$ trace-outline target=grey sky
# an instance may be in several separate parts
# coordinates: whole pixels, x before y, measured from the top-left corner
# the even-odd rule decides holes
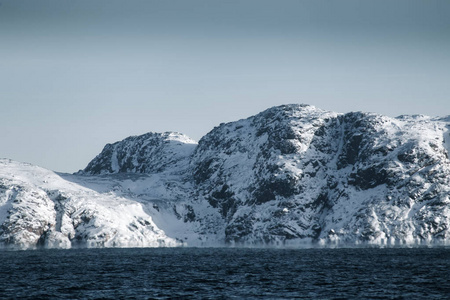
[[[394,116],[404,114],[449,115],[450,109],[450,1],[260,1],[243,0],[239,1],[166,1],[62,0],[46,1],[0,0],[0,156],[35,164],[58,171],[73,172],[84,167],[107,143],[151,131],[180,131],[197,140],[218,124],[250,116],[272,106],[289,103],[308,103],[324,109],[342,112],[363,110]]]

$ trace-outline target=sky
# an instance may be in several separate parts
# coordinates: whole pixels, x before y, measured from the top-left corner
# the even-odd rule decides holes
[[[75,172],[83,168],[101,151],[105,144],[148,132],[178,131],[198,140],[216,125],[248,117],[273,106],[292,103],[307,103],[322,109],[339,112],[362,111],[379,113],[393,117],[403,114],[420,114],[440,116],[450,115],[450,0],[371,1],[233,0],[118,1],[114,0],[0,0],[0,157],[31,163],[59,172]]]

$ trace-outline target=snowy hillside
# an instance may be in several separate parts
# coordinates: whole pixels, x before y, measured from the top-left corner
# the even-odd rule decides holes
[[[31,165],[3,159],[0,162],[0,225],[0,243],[23,249],[41,246],[52,248],[91,247],[142,247],[177,246],[181,243],[169,237],[155,225],[151,217],[145,211],[143,206],[139,203],[116,195],[112,192],[101,193],[64,179],[56,173]]]
[[[220,125],[203,137],[198,143],[179,133],[149,133],[106,145],[102,152],[77,174],[59,174],[33,166],[6,160],[0,160],[0,243],[25,248],[42,247],[108,247],[247,244],[294,245],[366,244],[387,245],[446,243],[450,242],[450,117],[402,116],[395,118],[360,112],[341,114],[322,110],[306,105],[285,105],[271,108],[247,119]]]

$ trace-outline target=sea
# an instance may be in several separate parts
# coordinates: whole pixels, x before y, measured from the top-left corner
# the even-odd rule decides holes
[[[335,248],[288,249],[266,248],[159,248],[40,250],[24,251],[0,251],[0,299],[450,299],[450,248],[446,247],[431,248]]]

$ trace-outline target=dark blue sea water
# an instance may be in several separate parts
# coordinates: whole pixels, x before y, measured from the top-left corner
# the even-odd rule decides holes
[[[450,299],[450,248],[376,249],[249,249],[227,248],[148,248],[144,249],[93,249],[14,251],[0,251],[0,298],[35,299],[158,299],[181,298],[245,299],[314,298],[340,299],[357,298],[388,299]]]

